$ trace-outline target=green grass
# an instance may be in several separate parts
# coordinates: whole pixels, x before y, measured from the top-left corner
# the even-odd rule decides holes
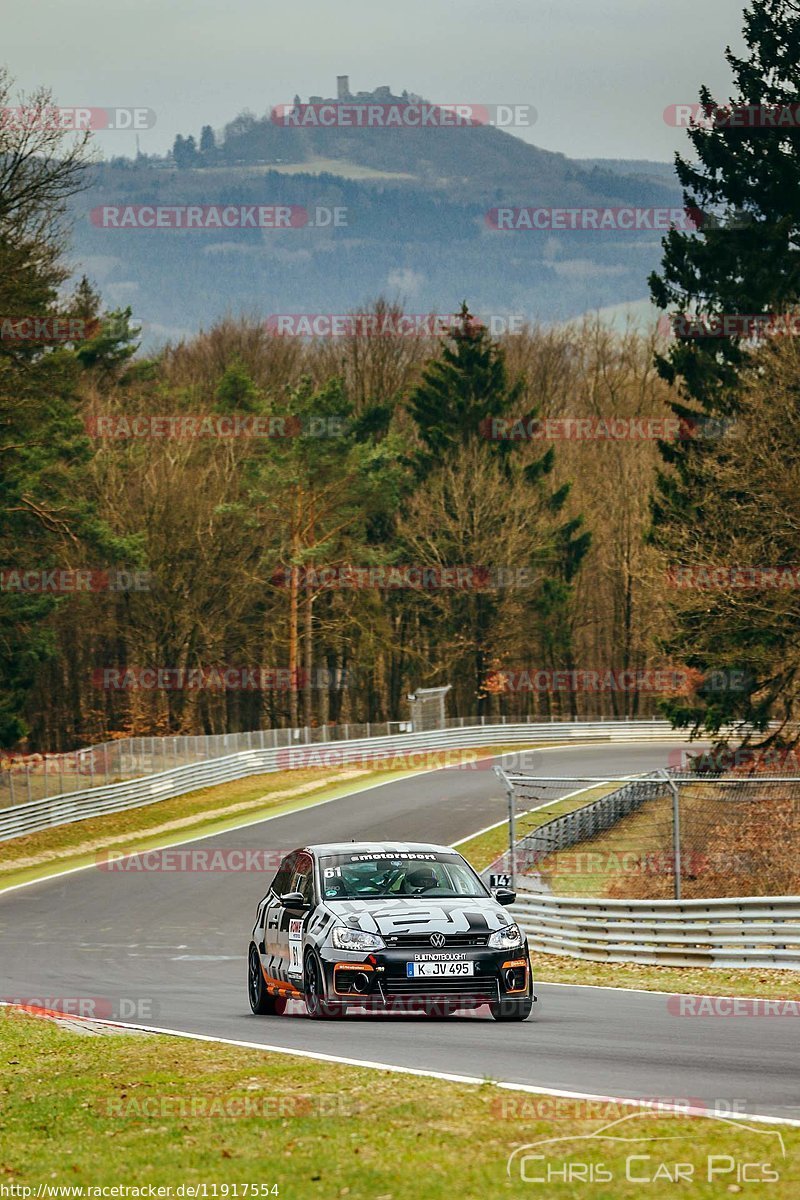
[[[609,1134],[640,1140],[633,1143],[586,1137],[636,1110],[511,1092],[488,1083],[472,1086],[169,1037],[78,1034],[40,1018],[7,1010],[0,1018],[0,1116],[4,1134],[0,1150],[0,1183],[21,1186],[176,1186],[180,1184],[232,1185],[276,1185],[283,1200],[452,1200],[453,1195],[469,1200],[493,1196],[622,1197],[641,1195],[643,1184],[625,1182],[625,1158],[631,1154],[652,1156],[635,1166],[654,1175],[659,1163],[691,1163],[695,1180],[679,1189],[704,1200],[727,1193],[735,1179],[735,1168],[709,1183],[706,1179],[707,1155],[729,1156],[736,1162],[770,1162],[780,1179],[752,1192],[782,1200],[798,1195],[800,1130],[780,1129],[780,1140],[773,1128],[696,1118],[633,1114]],[[601,1186],[555,1180],[543,1187],[506,1176],[507,1157],[517,1148],[552,1137],[570,1139],[531,1151],[547,1155],[545,1164],[528,1163],[527,1172],[561,1169],[564,1161],[611,1172],[614,1182]],[[649,1198],[672,1197],[680,1190],[665,1180],[643,1188]],[[532,1051],[539,1036],[534,1022],[529,1027]]]
[[[533,956],[535,978],[538,982],[569,983],[599,986],[646,989],[675,993],[757,997],[771,999],[800,999],[800,972],[756,967],[746,969],[681,967],[628,963],[595,962],[537,952]]]

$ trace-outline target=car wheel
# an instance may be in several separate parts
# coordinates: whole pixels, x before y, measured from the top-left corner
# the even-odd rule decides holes
[[[308,953],[305,958],[304,975],[304,992],[308,1016],[313,1019],[327,1019],[342,1016],[344,1011],[341,1006],[332,1004],[324,999],[324,988],[321,969],[316,954]]]
[[[257,947],[251,943],[248,958],[248,996],[252,1012],[257,1015],[280,1015],[286,1010],[286,1000],[282,998],[273,996],[267,991],[264,979]]]
[[[518,999],[508,999],[493,1003],[489,1005],[492,1017],[498,1021],[523,1021],[527,1019],[532,1011],[533,1001],[531,995]]]

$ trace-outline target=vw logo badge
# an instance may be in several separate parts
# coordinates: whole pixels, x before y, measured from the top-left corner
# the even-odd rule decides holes
[[[445,944],[445,936],[440,933],[435,933],[430,935],[430,942],[432,946],[439,948],[443,947]]]

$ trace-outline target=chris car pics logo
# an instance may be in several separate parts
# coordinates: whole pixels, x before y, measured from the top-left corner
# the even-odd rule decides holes
[[[585,1194],[596,1194],[597,1185],[674,1185],[706,1195],[709,1183],[725,1190],[740,1191],[742,1186],[779,1182],[786,1165],[786,1146],[780,1130],[749,1125],[745,1119],[731,1119],[719,1116],[706,1117],[725,1127],[720,1146],[720,1130],[715,1130],[713,1151],[703,1130],[688,1122],[683,1111],[663,1115],[665,1122],[684,1118],[672,1133],[655,1133],[635,1123],[645,1121],[652,1126],[653,1114],[646,1109],[640,1109],[588,1133],[546,1138],[517,1147],[507,1159],[507,1176],[541,1190],[543,1196],[555,1185],[569,1185],[578,1192],[581,1185],[590,1185]]]

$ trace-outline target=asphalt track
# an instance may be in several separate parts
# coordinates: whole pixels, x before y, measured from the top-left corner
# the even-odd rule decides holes
[[[41,1002],[86,997],[109,1003],[109,1014],[141,1024],[393,1065],[606,1096],[689,1100],[696,1106],[723,1105],[742,1112],[800,1119],[800,1019],[789,1017],[685,1017],[673,1012],[667,995],[588,987],[537,985],[538,1004],[525,1024],[495,1024],[485,1010],[443,1021],[414,1016],[351,1015],[339,1022],[310,1022],[298,1005],[281,1018],[256,1018],[249,1013],[245,983],[245,955],[256,906],[269,881],[263,874],[244,871],[111,871],[91,868],[0,894],[0,997]],[[450,844],[503,818],[506,804],[500,782],[491,770],[448,769],[416,776],[191,843],[191,849],[284,850],[317,841],[353,839],[428,840]],[[578,745],[537,752],[536,774],[618,776],[664,766],[679,743]]]

